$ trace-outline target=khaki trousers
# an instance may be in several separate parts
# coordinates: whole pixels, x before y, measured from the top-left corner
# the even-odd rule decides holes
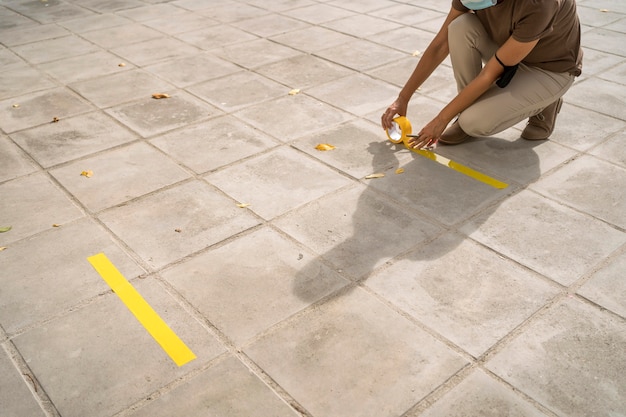
[[[520,64],[516,74],[504,89],[494,85],[470,106],[459,115],[459,124],[465,133],[472,136],[489,136],[500,132],[538,113],[564,95],[574,82],[575,77],[568,73],[556,73]],[[474,14],[467,13],[457,18],[450,24],[448,37],[451,61],[459,92],[478,75],[482,68],[483,62],[487,62],[499,48],[489,36],[479,20]]]

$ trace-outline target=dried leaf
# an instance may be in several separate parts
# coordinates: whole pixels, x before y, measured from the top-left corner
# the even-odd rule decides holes
[[[174,230],[175,232],[180,233],[181,233],[181,229],[178,228]]]
[[[404,173],[405,169],[404,171],[404,168],[398,168],[395,172],[396,174],[400,174]]]
[[[6,247],[0,247],[0,251],[2,251],[8,248]]]
[[[118,66],[121,67],[125,67],[126,65],[126,64],[122,62],[123,63],[119,63]]]
[[[249,204],[251,203],[239,203],[238,202],[237,207],[241,208],[245,208],[251,205]]]
[[[420,55],[420,51],[417,50],[413,52],[412,55],[413,56],[415,57]]]
[[[385,177],[385,174],[383,173],[376,173],[365,176],[365,179],[372,179]]]
[[[170,98],[170,96],[168,94],[164,93],[155,93],[151,96],[155,99],[161,99]]]
[[[294,89],[290,90],[288,94],[291,95],[296,95],[300,93],[302,91],[299,89]]]
[[[52,123],[56,123],[60,121],[59,120],[57,117],[53,117]]]
[[[20,105],[16,103],[17,104],[13,104],[12,107],[15,108],[19,108],[20,106]]]
[[[85,171],[82,171],[80,175],[85,177],[89,178],[93,176],[93,171],[89,170]]]
[[[600,12],[605,12],[603,13],[609,12],[609,9],[600,9]]]
[[[12,228],[12,226],[7,226],[5,227],[0,227],[0,233],[2,233],[10,231]]]
[[[334,150],[335,148],[335,146],[328,144],[319,144],[314,148],[320,151],[325,151]]]
[[[62,225],[58,224],[54,223],[56,224],[51,224],[53,225],[51,226],[56,228],[61,226]]]

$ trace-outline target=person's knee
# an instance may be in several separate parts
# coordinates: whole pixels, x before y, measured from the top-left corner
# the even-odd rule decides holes
[[[458,17],[451,22],[448,27],[448,36],[465,36],[476,24],[476,23],[480,24],[476,16],[471,13],[467,13]]]
[[[498,132],[496,130],[499,123],[498,121],[494,120],[487,115],[483,114],[479,114],[476,112],[469,111],[467,110],[459,116],[458,121],[460,127],[465,133],[473,137],[481,137],[490,136]]]

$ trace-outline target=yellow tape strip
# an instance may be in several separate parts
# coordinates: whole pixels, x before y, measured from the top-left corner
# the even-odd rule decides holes
[[[137,319],[171,358],[179,367],[187,363],[197,357],[170,328],[135,289],[116,268],[102,252],[87,259],[104,280],[113,290]]]
[[[408,145],[407,148],[414,152],[426,157],[465,175],[498,189],[503,189],[509,186],[507,184],[495,179],[475,170],[439,155],[431,151],[411,148]]]

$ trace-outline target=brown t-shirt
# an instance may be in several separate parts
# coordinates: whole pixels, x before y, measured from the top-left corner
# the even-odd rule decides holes
[[[529,42],[539,39],[538,43],[522,62],[527,65],[558,73],[567,72],[577,76],[581,74],[582,64],[582,51],[580,45],[580,25],[576,9],[575,0],[501,0],[497,5],[474,12],[485,28],[490,37],[501,47],[510,36],[520,42]],[[469,11],[459,0],[452,0],[452,7],[460,11]]]

